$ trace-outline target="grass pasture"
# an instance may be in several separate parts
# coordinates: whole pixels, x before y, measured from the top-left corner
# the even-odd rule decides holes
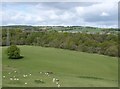
[[[118,62],[117,58],[113,57],[110,57],[96,54],[92,54],[80,52],[72,51],[61,49],[51,48],[47,48],[36,46],[19,46],[20,50],[21,48],[21,54],[25,57],[22,59],[16,60],[12,60],[8,59],[6,54],[5,53],[6,47],[3,47],[3,61],[3,76],[5,76],[5,78],[3,78],[3,87],[49,87],[57,87],[57,85],[51,80],[54,78],[56,78],[60,80],[59,83],[61,86],[62,87],[116,87],[118,86],[117,82],[118,76],[118,71],[117,73],[118,67]],[[37,79],[41,79],[45,82],[43,83],[36,83],[35,80]],[[19,81],[10,80],[11,77],[19,78]],[[48,76],[44,74],[46,72],[53,72],[53,74],[51,74]],[[23,76],[24,74],[28,75],[28,76],[24,78]],[[38,72],[42,72],[41,74]],[[28,74],[32,73],[31,74],[31,75]],[[16,73],[14,72],[17,71]]]

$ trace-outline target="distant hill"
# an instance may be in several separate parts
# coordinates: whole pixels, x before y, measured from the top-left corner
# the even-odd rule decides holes
[[[37,26],[23,25],[12,25],[8,26],[0,26],[4,29],[19,29],[27,31],[32,31],[30,30],[34,31],[34,30],[38,31],[45,30],[49,31],[53,30],[58,31],[73,31],[80,32],[78,31],[83,32],[102,32],[100,31],[104,32],[102,31],[111,32],[116,32],[120,31],[120,29],[114,28],[100,28],[96,27],[84,26]]]

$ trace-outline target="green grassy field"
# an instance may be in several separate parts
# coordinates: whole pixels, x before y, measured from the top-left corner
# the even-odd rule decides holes
[[[80,52],[66,50],[53,48],[47,48],[35,46],[19,46],[21,50],[21,54],[25,57],[22,59],[16,60],[12,60],[8,59],[6,54],[5,53],[6,47],[3,47],[3,76],[5,76],[5,78],[3,78],[3,86],[6,87],[52,87],[57,87],[57,85],[51,80],[54,78],[56,78],[60,80],[59,83],[61,86],[62,87],[111,87],[118,86],[117,82],[118,74],[117,70],[118,70],[118,62],[117,58],[100,55],[96,54],[92,54]],[[18,80],[20,81],[10,80],[11,79],[9,78],[14,76],[20,79]],[[36,83],[35,80],[37,79],[41,79],[45,82],[43,83]],[[44,74],[45,72],[49,72],[49,71],[54,73],[48,76]],[[28,75],[28,76],[24,78],[23,76],[24,74]],[[40,72],[44,72],[41,74],[38,72]],[[17,71],[17,73],[13,72],[16,71]],[[31,76],[28,74],[31,73]],[[10,73],[10,74],[7,73],[11,72]],[[26,82],[27,84],[24,83]]]

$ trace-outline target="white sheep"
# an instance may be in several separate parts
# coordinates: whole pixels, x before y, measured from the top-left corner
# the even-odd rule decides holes
[[[19,80],[19,78],[15,79],[18,80]]]
[[[15,77],[14,80],[17,80]]]
[[[10,80],[13,80],[13,78],[10,78]]]
[[[60,83],[56,82],[57,85]]]
[[[60,87],[60,84],[56,85],[59,87]]]
[[[5,76],[2,77],[5,78]]]
[[[59,81],[59,79],[56,79],[56,81]]]
[[[53,82],[55,82],[55,78],[53,78]]]
[[[26,77],[26,75],[23,75],[23,77]]]
[[[27,83],[28,82],[25,82],[25,86]]]
[[[42,72],[39,73],[42,74]]]

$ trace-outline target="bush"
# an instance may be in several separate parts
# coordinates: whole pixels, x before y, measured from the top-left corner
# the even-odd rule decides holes
[[[8,47],[7,52],[8,58],[11,59],[20,59],[21,58],[20,53],[20,49],[15,45],[11,45],[13,46]]]
[[[110,47],[105,51],[105,55],[114,56],[118,57],[118,47],[116,46],[112,46]]]

